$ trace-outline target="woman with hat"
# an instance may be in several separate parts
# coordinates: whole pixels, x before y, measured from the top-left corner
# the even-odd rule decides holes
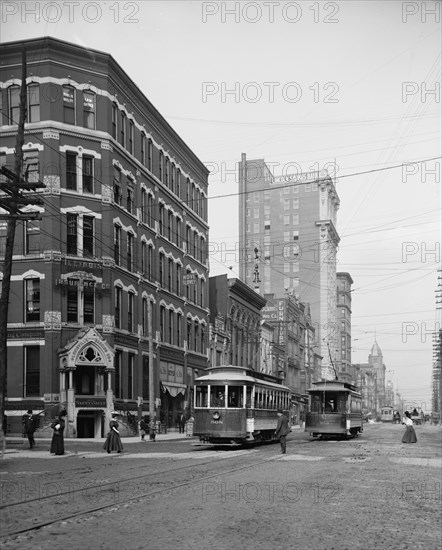
[[[413,426],[413,422],[410,415],[409,411],[405,411],[404,416],[402,422],[406,426],[406,430],[404,434],[402,439],[402,443],[416,443],[417,441],[417,437]]]
[[[112,419],[109,424],[110,429],[103,447],[107,452],[107,453],[111,453],[112,451],[116,451],[120,454],[123,449],[121,440],[118,429],[119,425],[116,419],[118,417],[118,413],[114,412],[112,414]]]
[[[64,455],[64,436],[65,422],[64,418],[68,415],[66,410],[62,410],[59,415],[50,426],[54,430],[51,445],[50,453],[57,455]]]

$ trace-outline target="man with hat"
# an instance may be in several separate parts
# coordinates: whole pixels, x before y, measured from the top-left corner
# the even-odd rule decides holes
[[[286,437],[291,431],[288,418],[284,414],[280,408],[277,412],[278,420],[276,428],[275,435],[279,438],[281,447],[281,453],[284,454],[286,453]]]
[[[23,436],[27,436],[29,444],[31,450],[35,445],[34,434],[36,430],[34,415],[32,410],[27,410],[27,414],[23,415],[22,421],[23,429]]]

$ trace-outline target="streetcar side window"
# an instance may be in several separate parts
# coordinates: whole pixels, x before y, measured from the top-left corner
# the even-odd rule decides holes
[[[248,386],[246,388],[246,408],[251,408],[252,404],[252,387]]]
[[[195,400],[195,406],[198,407],[207,407],[208,388],[205,386],[198,386],[196,387]]]
[[[225,397],[225,387],[223,386],[213,386],[215,385],[211,386],[210,399],[210,405],[213,407],[224,407],[226,402]]]

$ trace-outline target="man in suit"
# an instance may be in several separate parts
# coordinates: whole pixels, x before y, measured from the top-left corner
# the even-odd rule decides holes
[[[34,433],[36,430],[36,420],[34,417],[32,410],[28,410],[26,415],[25,413],[22,419],[23,431],[23,435],[28,437],[29,446],[31,450],[35,445]]]
[[[284,454],[286,453],[286,437],[291,431],[289,424],[288,418],[284,415],[282,410],[278,410],[277,415],[278,413],[278,420],[276,429],[275,433],[277,437],[279,437],[281,448],[281,453]]]

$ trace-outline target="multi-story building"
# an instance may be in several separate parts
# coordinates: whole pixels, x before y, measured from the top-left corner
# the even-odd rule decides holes
[[[322,358],[322,376],[329,379],[335,377],[329,359],[336,360],[336,254],[339,238],[336,228],[336,222],[339,200],[333,181],[326,170],[274,177],[263,159],[247,161],[243,153],[239,169],[239,243],[240,277],[262,294],[272,293],[281,298],[289,294],[310,305],[311,314],[317,337],[318,351]]]
[[[6,43],[1,46],[1,163],[13,167],[22,70],[21,55],[23,45],[27,51],[27,118],[25,128],[24,156],[38,162],[38,172],[33,176],[45,183],[42,207],[28,207],[39,212],[42,220],[22,223],[16,230],[8,326],[7,419],[11,431],[19,425],[22,411],[56,410],[61,404],[68,409],[68,433],[82,437],[101,436],[111,409],[136,417],[149,409],[149,396],[153,384],[157,419],[172,427],[179,412],[186,407],[193,378],[207,366],[208,298],[207,228],[207,169],[110,55],[51,38]],[[0,226],[0,248],[4,251],[5,223]],[[149,378],[149,357],[153,364],[153,378]]]
[[[266,305],[266,299],[259,295],[249,286],[239,279],[235,278],[228,278],[225,274],[210,278],[209,295],[210,321],[210,349],[211,365],[236,365],[250,368],[256,371],[260,370],[261,309]]]
[[[339,378],[350,383],[354,378],[354,373],[351,364],[352,338],[351,335],[351,287],[353,281],[349,273],[345,272],[337,272],[337,322],[336,326],[337,344],[337,355],[336,368]]]
[[[385,377],[386,371],[386,367],[383,361],[383,354],[376,340],[375,340],[368,358],[368,363],[358,364],[354,364],[355,373],[357,381],[357,386],[361,389],[363,400],[363,407],[375,416],[380,413],[380,408],[386,404],[386,388]]]

